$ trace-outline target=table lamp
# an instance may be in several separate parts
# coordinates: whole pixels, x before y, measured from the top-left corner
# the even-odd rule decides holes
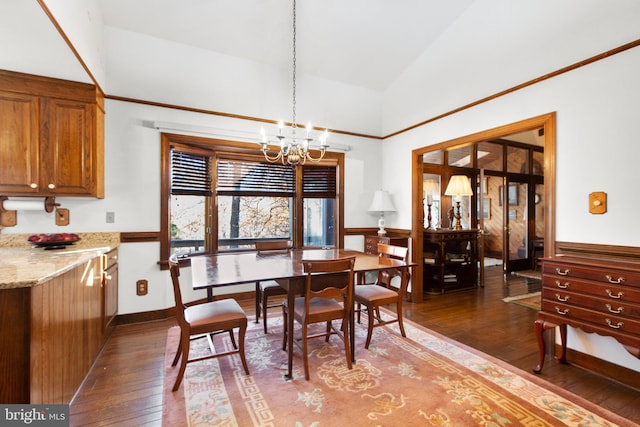
[[[460,207],[461,196],[470,196],[474,194],[471,187],[470,182],[468,177],[464,175],[452,175],[444,194],[448,196],[456,196],[456,201],[457,207],[455,216],[456,220],[455,230],[461,230],[462,228],[461,222]]]
[[[394,212],[396,211],[395,207],[392,202],[388,193],[383,190],[379,190],[374,193],[373,200],[368,210],[370,212],[380,212],[380,217],[378,221],[379,230],[378,231],[378,235],[382,236],[386,235],[384,215],[384,212]]]

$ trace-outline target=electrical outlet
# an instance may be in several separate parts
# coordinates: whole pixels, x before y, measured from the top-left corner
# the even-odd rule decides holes
[[[138,280],[136,283],[136,292],[138,296],[142,296],[147,294],[148,292],[148,281],[146,280]]]
[[[106,223],[115,223],[115,212],[107,212],[106,215]]]
[[[56,225],[61,226],[65,226],[69,225],[69,210],[65,208],[56,208],[55,213],[56,211],[56,220],[55,218]]]

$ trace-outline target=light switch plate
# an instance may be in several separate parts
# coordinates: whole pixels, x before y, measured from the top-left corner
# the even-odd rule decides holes
[[[606,193],[602,192],[593,192],[589,194],[589,209],[590,213],[595,214],[602,214],[606,213],[607,209],[607,197]]]

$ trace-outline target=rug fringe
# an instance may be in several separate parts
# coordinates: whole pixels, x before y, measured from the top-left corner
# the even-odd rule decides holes
[[[501,300],[504,302],[509,302],[513,301],[542,295],[540,291],[537,292],[529,293],[521,295],[509,297],[506,297]]]

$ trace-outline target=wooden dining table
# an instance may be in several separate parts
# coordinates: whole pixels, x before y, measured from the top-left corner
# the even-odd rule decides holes
[[[294,300],[296,296],[303,294],[305,283],[305,274],[303,270],[303,260],[323,260],[350,257],[355,256],[354,270],[357,283],[364,283],[364,273],[394,268],[409,268],[415,266],[415,263],[401,261],[353,250],[339,249],[292,249],[287,251],[265,254],[260,254],[253,252],[214,254],[191,257],[192,286],[194,290],[206,289],[208,299],[213,300],[213,292],[216,288],[260,281],[275,280],[287,291],[287,297],[289,313],[288,317],[288,331],[294,331],[294,317],[291,311],[294,306]],[[292,379],[293,353],[293,333],[289,333],[287,345],[288,359],[288,368],[285,378]],[[355,342],[353,307],[350,319],[350,339],[352,359],[355,363]]]

